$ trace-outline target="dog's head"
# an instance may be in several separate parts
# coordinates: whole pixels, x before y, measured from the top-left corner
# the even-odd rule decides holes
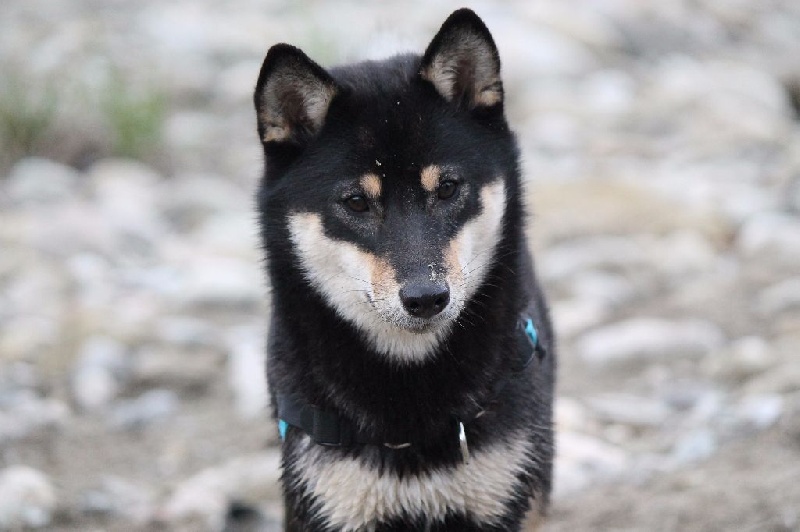
[[[271,247],[270,236],[280,234],[291,242],[291,263],[302,270],[306,280],[339,315],[357,326],[376,350],[407,360],[420,360],[436,346],[459,319],[469,320],[462,312],[484,282],[498,252],[507,200],[509,176],[516,175],[516,145],[503,116],[503,93],[497,49],[485,25],[471,10],[457,10],[447,20],[422,56],[400,56],[381,62],[367,62],[326,71],[297,49],[281,43],[268,50],[255,91],[258,130],[267,158],[267,170],[260,198],[263,224],[277,226],[278,230],[265,230],[270,261],[287,260]]]

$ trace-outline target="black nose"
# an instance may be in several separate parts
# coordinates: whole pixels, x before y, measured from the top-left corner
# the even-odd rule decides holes
[[[430,318],[441,312],[447,305],[449,301],[449,287],[445,284],[428,283],[411,283],[400,289],[400,298],[403,305],[407,312],[413,316],[421,318]]]

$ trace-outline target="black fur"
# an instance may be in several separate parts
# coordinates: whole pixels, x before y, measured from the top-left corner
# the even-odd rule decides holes
[[[377,470],[412,475],[458,463],[462,459],[457,442],[446,429],[454,417],[467,420],[477,403],[488,413],[467,424],[468,441],[474,453],[523,429],[533,443],[535,459],[507,492],[505,515],[491,523],[475,523],[469,516],[452,514],[442,522],[428,522],[424,516],[401,516],[373,527],[377,531],[410,530],[461,531],[478,530],[517,531],[533,497],[544,506],[550,493],[553,450],[551,419],[555,358],[553,336],[543,296],[536,283],[524,233],[525,220],[516,141],[505,120],[502,99],[488,106],[476,102],[468,81],[459,76],[459,94],[449,99],[420,74],[443,42],[451,43],[460,30],[478,34],[500,68],[490,33],[473,12],[462,9],[451,16],[424,56],[409,55],[325,70],[289,45],[276,45],[267,55],[256,90],[256,112],[264,110],[264,87],[282,57],[335,89],[318,132],[305,119],[302,100],[292,100],[289,120],[299,134],[277,140],[264,140],[265,123],[258,119],[266,160],[265,174],[257,198],[272,295],[272,309],[268,351],[268,381],[274,403],[275,393],[296,393],[309,403],[335,411],[383,442],[414,441],[412,448],[396,450],[366,445],[325,449],[330,461],[352,455]],[[335,311],[304,277],[285,222],[290,211],[321,212],[327,237],[357,243],[363,250],[389,257],[394,267],[412,275],[432,257],[438,260],[445,243],[482,208],[472,191],[499,175],[506,181],[507,203],[494,262],[481,288],[467,305],[452,332],[431,357],[420,363],[402,364],[372,350],[359,331]],[[297,459],[299,431],[291,428],[284,443],[284,482],[287,530],[318,531],[333,530],[314,510],[316,502],[298,485],[291,466]],[[429,163],[459,168],[464,203],[452,211],[442,210],[423,219],[425,198],[410,192],[419,182],[419,171]],[[384,176],[384,210],[356,221],[344,219],[337,201],[357,177],[370,170]],[[511,377],[499,397],[491,392],[496,382],[507,378],[519,359],[516,323],[524,312],[533,317],[548,356],[532,364],[521,377]],[[414,224],[425,224],[408,237]],[[408,204],[420,207],[409,214]]]

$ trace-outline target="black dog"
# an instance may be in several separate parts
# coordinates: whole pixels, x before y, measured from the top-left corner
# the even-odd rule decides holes
[[[525,223],[516,141],[506,122],[498,53],[488,29],[472,11],[463,9],[451,14],[422,56],[408,55],[325,70],[292,45],[278,44],[270,49],[262,66],[254,99],[267,166],[257,200],[273,300],[267,371],[273,406],[283,434],[283,476],[287,530],[298,531],[519,531],[526,517],[543,512],[550,492],[553,449],[551,419],[555,358],[553,337],[542,292],[537,286],[524,232]]]

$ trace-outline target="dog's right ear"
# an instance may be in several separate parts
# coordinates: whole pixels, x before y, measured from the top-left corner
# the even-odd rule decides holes
[[[265,146],[269,143],[287,143],[297,145],[304,145],[319,132],[323,125],[330,103],[337,91],[336,83],[324,69],[310,59],[299,49],[287,44],[277,44],[270,48],[263,63],[255,90],[254,97],[259,136]]]

